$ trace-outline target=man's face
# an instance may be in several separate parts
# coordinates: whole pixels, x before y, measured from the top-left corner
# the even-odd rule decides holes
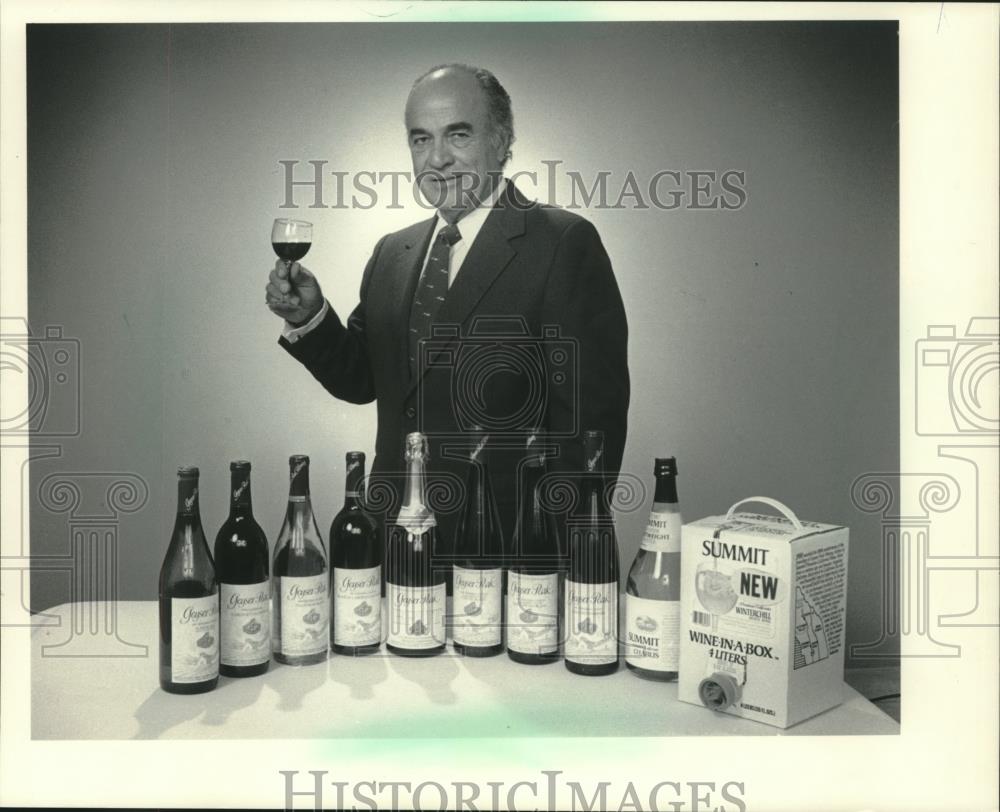
[[[488,197],[501,173],[504,144],[497,145],[492,138],[486,98],[475,77],[461,71],[440,71],[424,79],[412,90],[407,103],[405,118],[414,172],[421,195],[450,222],[454,222]]]

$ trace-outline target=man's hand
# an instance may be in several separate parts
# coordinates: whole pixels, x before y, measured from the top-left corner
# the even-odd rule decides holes
[[[321,310],[324,298],[319,285],[314,275],[296,261],[288,265],[284,261],[279,259],[270,273],[266,291],[266,302],[271,311],[284,319],[294,326],[299,326],[309,321]]]

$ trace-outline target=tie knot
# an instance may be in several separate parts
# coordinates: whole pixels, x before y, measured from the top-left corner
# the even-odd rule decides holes
[[[461,234],[457,226],[453,224],[448,224],[438,232],[438,239],[445,243],[450,247],[456,243],[461,239]]]

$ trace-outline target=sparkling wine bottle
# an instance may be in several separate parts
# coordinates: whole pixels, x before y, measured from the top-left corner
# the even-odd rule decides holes
[[[520,470],[520,483],[518,509],[513,538],[512,559],[508,570],[506,600],[506,623],[508,656],[516,662],[533,665],[554,662],[559,659],[560,630],[559,625],[560,589],[564,563],[564,554],[554,514],[541,505],[540,484],[545,472],[545,458],[540,448],[540,433],[529,434],[526,444],[527,457]]]
[[[423,434],[415,432],[406,436],[405,460],[408,468],[402,507],[394,521],[390,524],[386,566],[386,584],[388,623],[387,649],[392,653],[408,656],[430,656],[444,652],[446,640],[445,615],[446,591],[446,571],[433,568],[433,556],[437,546],[436,518],[426,503],[425,474],[429,454],[427,441]]]
[[[625,661],[628,668],[638,675],[652,680],[671,681],[677,679],[680,635],[680,598],[681,516],[678,504],[676,480],[677,470],[675,457],[655,459],[654,472],[656,483],[654,502],[640,547],[628,576],[626,590],[626,648]]]
[[[615,672],[619,665],[618,636],[618,597],[619,557],[613,518],[611,514],[601,460],[604,447],[604,434],[600,431],[585,431],[584,436],[585,470],[580,480],[580,500],[574,512],[567,520],[570,566],[566,583],[564,616],[566,625],[565,662],[567,669],[574,673],[591,676],[605,675]]]
[[[454,543],[452,636],[455,652],[469,656],[484,657],[497,655],[503,652],[503,606],[504,546],[498,511],[490,480],[486,455],[488,436],[481,428],[475,427],[470,434],[471,446],[465,508],[456,528]]]
[[[309,492],[309,457],[300,455],[290,457],[290,482],[289,499],[285,519],[275,545],[273,568],[272,606],[273,610],[272,636],[274,657],[277,661],[291,665],[305,665],[325,661],[329,645],[329,620],[330,612],[328,558],[312,509]]]
[[[175,525],[159,577],[159,675],[161,687],[171,693],[193,694],[215,689],[219,676],[219,590],[215,568],[201,525],[198,497],[199,470],[195,467],[183,467],[178,470],[178,504]]]
[[[362,489],[365,476],[365,454],[353,450],[346,455],[345,504],[331,524],[330,539],[333,574],[333,626],[332,649],[340,654],[361,655],[373,653],[379,649],[382,635],[381,594],[382,547],[376,523],[364,510]]]
[[[253,517],[250,478],[251,464],[246,461],[231,462],[230,512],[215,539],[214,557],[220,588],[220,671],[223,676],[248,677],[265,673],[269,666],[271,654],[270,619],[269,549],[265,534]]]

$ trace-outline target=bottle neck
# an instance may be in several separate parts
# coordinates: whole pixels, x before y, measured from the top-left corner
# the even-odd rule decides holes
[[[654,510],[665,513],[670,506],[676,508],[678,501],[676,477],[672,475],[664,475],[657,477],[654,495]]]
[[[584,512],[589,514],[610,515],[610,505],[608,500],[607,483],[603,470],[597,469],[584,472],[581,485],[581,505]]]
[[[177,518],[178,522],[195,522],[200,523],[200,512],[198,495],[199,487],[197,479],[182,479],[178,479],[178,495]]]
[[[230,518],[243,517],[252,517],[252,506],[250,480],[250,472],[237,470],[231,472],[230,507]]]
[[[409,536],[416,538],[421,536],[436,526],[436,519],[426,502],[425,463],[422,456],[415,456],[407,461],[407,475],[404,492],[403,502],[396,519],[396,524],[406,530]]]
[[[308,502],[310,493],[309,482],[309,471],[308,464],[299,463],[297,466],[290,469],[290,477],[289,502]]]
[[[348,464],[346,476],[344,508],[348,510],[361,510],[363,503],[363,483],[365,475],[365,466],[363,460],[350,460]]]
[[[424,460],[418,458],[409,461],[407,467],[407,474],[402,505],[403,509],[413,510],[426,506],[426,499],[425,495],[426,481]]]

